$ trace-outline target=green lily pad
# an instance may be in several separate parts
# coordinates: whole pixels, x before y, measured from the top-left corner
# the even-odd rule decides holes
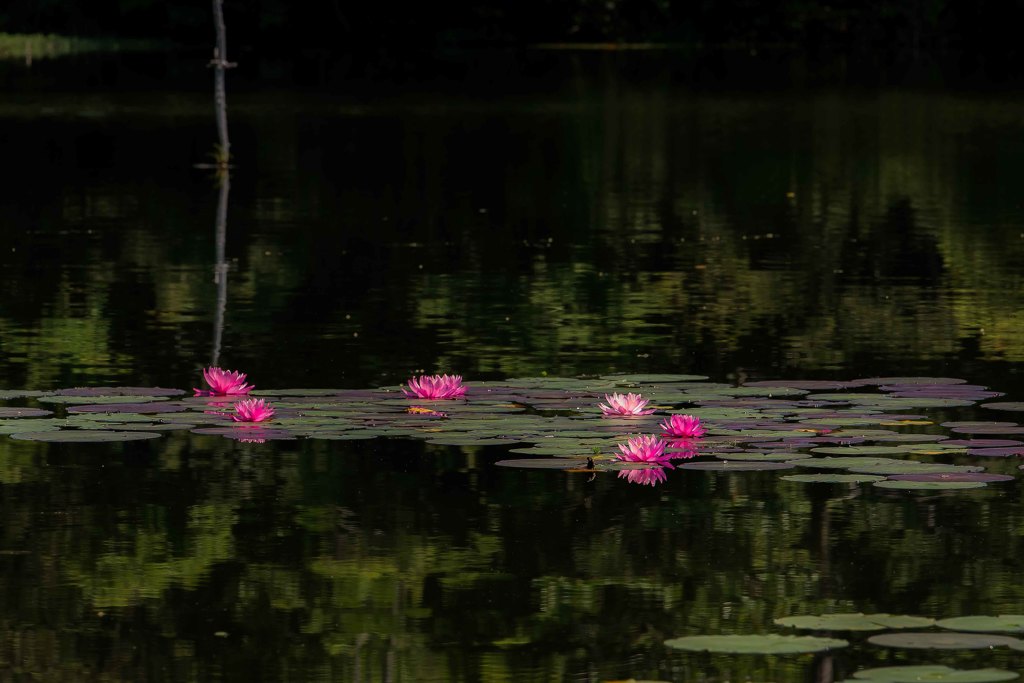
[[[868,639],[868,643],[897,648],[926,649],[986,649],[1000,646],[1017,645],[1024,645],[1019,639],[1013,637],[976,633],[946,632],[911,632],[909,633],[890,633],[873,636]]]
[[[719,459],[733,461],[744,461],[759,462],[778,461],[787,462],[812,457],[810,454],[785,452],[779,453],[771,452],[765,453],[719,453],[714,456]]]
[[[681,382],[700,381],[709,379],[708,376],[700,375],[676,374],[627,374],[623,375],[604,375],[599,379],[625,383],[672,383]]]
[[[858,466],[871,466],[901,463],[905,461],[888,458],[866,457],[826,457],[822,458],[801,459],[794,462],[797,466],[809,468],[834,469],[846,469]]]
[[[1024,615],[1000,615],[998,616],[965,616],[946,619],[938,621],[936,625],[945,629],[973,632],[1010,632],[1017,633],[1024,632]]]
[[[935,490],[954,490],[984,488],[988,485],[983,482],[935,482],[905,481],[886,480],[876,482],[872,485],[880,488],[896,490],[928,491]]]
[[[86,404],[93,405],[136,403],[146,403],[169,400],[167,396],[139,396],[133,395],[97,396],[54,395],[38,397],[39,402],[62,404],[82,405]]]
[[[889,419],[884,414],[880,414],[872,417],[861,416],[857,417],[843,417],[811,418],[800,421],[809,424],[818,424],[830,426],[852,426],[875,425]]]
[[[5,400],[21,398],[36,398],[50,395],[51,392],[47,392],[35,390],[0,390],[0,400]]]
[[[859,681],[871,681],[879,683],[914,683],[925,682],[948,683],[996,683],[1018,679],[1019,675],[1013,672],[991,668],[971,670],[959,670],[941,665],[916,665],[914,666],[900,666],[865,669],[855,673],[853,678]]]
[[[11,434],[11,438],[17,440],[48,442],[59,443],[87,443],[110,442],[121,442],[151,439],[160,437],[160,433],[131,431],[82,430],[74,429],[72,430],[25,432]]]
[[[944,473],[961,473],[978,472],[984,470],[982,466],[946,464],[942,463],[926,463],[910,460],[902,462],[874,465],[856,466],[848,468],[851,472],[867,474],[890,475],[917,474],[931,473],[935,474]]]
[[[844,631],[864,631],[909,628],[925,628],[936,624],[934,619],[923,617],[900,615],[892,615],[884,613],[873,614],[851,613],[839,613],[813,616],[809,615],[785,617],[773,620],[777,625],[809,630]]]
[[[989,402],[980,404],[979,407],[1002,411],[1019,412],[1024,411],[1024,402]]]
[[[0,418],[40,417],[54,414],[48,410],[36,408],[10,407],[0,407]]]
[[[826,446],[813,448],[812,453],[828,455],[848,456],[871,455],[889,455],[906,453],[909,448],[902,446]]]
[[[882,481],[884,477],[876,475],[864,474],[837,474],[824,473],[820,474],[805,474],[787,475],[780,478],[784,480],[805,483],[866,483]]]
[[[793,464],[789,462],[782,462],[762,461],[758,462],[744,461],[733,461],[720,460],[714,461],[685,462],[674,466],[678,469],[712,471],[718,472],[776,470],[793,468]]]
[[[664,641],[664,645],[670,648],[682,650],[745,654],[790,654],[819,652],[846,647],[849,641],[838,639],[807,636],[770,635],[723,635],[713,636],[709,635],[681,637]]]

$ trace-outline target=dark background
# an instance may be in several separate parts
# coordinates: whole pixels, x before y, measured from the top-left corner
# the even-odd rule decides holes
[[[414,78],[437,73],[437,65],[425,56],[440,57],[460,50],[486,48],[516,49],[540,43],[657,43],[703,55],[720,51],[802,58],[816,64],[840,62],[847,78],[851,71],[866,79],[882,68],[890,79],[933,68],[967,82],[980,79],[990,84],[1016,80],[1022,49],[1018,34],[1024,17],[1024,3],[990,0],[911,0],[812,2],[801,0],[558,0],[452,0],[440,3],[352,2],[340,0],[225,0],[225,13],[229,34],[229,54],[237,59],[285,60],[294,67],[277,73],[284,80],[328,81],[336,78],[372,77]],[[79,36],[158,39],[175,50],[208,49],[214,39],[209,1],[103,0],[73,4],[63,0],[15,0],[0,7],[0,32],[69,34]]]

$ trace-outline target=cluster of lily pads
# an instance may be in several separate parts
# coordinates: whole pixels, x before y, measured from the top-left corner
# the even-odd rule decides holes
[[[260,443],[273,440],[411,438],[446,446],[506,446],[510,457],[496,463],[501,466],[596,474],[612,470],[628,481],[653,485],[666,480],[666,468],[720,472],[763,470],[791,471],[781,478],[793,482],[871,483],[882,489],[970,489],[1013,479],[1011,475],[985,472],[983,461],[1024,454],[1024,442],[1010,437],[1024,433],[1024,427],[1006,421],[936,421],[921,412],[975,406],[1004,411],[1023,411],[1024,403],[992,401],[1001,394],[956,378],[881,377],[844,381],[758,381],[739,386],[712,382],[698,375],[628,374],[583,378],[530,377],[465,384],[457,374],[415,377],[405,385],[370,389],[254,389],[244,374],[210,367],[203,372],[210,389],[195,389],[192,397],[182,390],[156,387],[89,387],[48,391],[0,390],[0,400],[19,402],[0,409],[0,433],[22,440],[71,443],[149,439],[177,430]]]
[[[893,631],[867,637],[867,644],[891,648],[936,650],[989,649],[1003,647],[1024,652],[1024,640],[1005,633],[1024,633],[1024,615],[966,616],[939,620],[917,616],[878,614],[845,613],[786,617],[774,620],[777,625],[826,635],[801,636],[777,634],[755,635],[701,635],[669,639],[664,642],[668,648],[689,651],[744,654],[794,654],[820,652],[847,647],[850,641],[831,635],[837,632]],[[949,683],[987,683],[1013,680],[1020,676],[1014,672],[993,668],[958,670],[942,665],[929,664],[873,668],[857,671],[847,683],[858,681],[884,681],[890,683],[907,683],[919,681],[943,681]],[[923,630],[935,627],[942,630]]]

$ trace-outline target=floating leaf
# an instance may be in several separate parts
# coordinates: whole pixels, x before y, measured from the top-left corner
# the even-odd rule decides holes
[[[687,382],[705,380],[710,379],[706,376],[702,375],[672,374],[626,374],[622,375],[605,375],[599,379],[625,383],[666,383]]]
[[[825,446],[812,448],[812,453],[845,456],[870,455],[885,455],[906,453],[909,449],[905,446]]]
[[[849,641],[839,639],[805,636],[771,635],[725,635],[713,636],[709,635],[681,637],[664,641],[665,646],[680,650],[746,654],[790,654],[819,652],[846,647]]]
[[[873,644],[897,648],[928,649],[983,649],[1014,644],[1019,645],[1024,645],[1019,639],[1013,637],[975,633],[949,632],[912,632],[910,633],[894,633],[872,636],[867,641]]]
[[[180,396],[187,393],[181,389],[156,387],[76,387],[56,390],[53,394],[61,396],[94,397],[114,397],[118,396],[131,397],[135,400],[140,397],[161,397]]]
[[[971,449],[980,448],[996,448],[1019,447],[1024,447],[1024,442],[1018,440],[1004,439],[951,439],[944,442],[945,445],[953,445]]]
[[[40,417],[54,414],[49,410],[34,408],[11,407],[0,407],[0,418]]]
[[[984,467],[972,465],[959,465],[940,463],[927,463],[908,460],[889,464],[856,466],[848,468],[852,472],[887,475],[933,473],[963,473],[984,471]]]
[[[938,621],[936,625],[945,629],[973,632],[1008,632],[1019,633],[1024,632],[1024,615],[1012,615],[986,616],[964,616],[945,619]]]
[[[749,453],[738,452],[734,453],[724,453],[716,454],[715,457],[724,460],[739,462],[745,461],[752,462],[759,462],[776,461],[789,462],[795,460],[812,457],[810,454],[802,453],[772,452],[768,453]]]
[[[76,430],[25,432],[11,434],[11,438],[17,440],[63,443],[88,443],[133,441],[159,438],[161,434],[150,432],[91,430]]]
[[[979,407],[1011,412],[1019,412],[1024,411],[1024,402],[991,402],[979,404]]]
[[[966,384],[967,380],[958,378],[909,376],[905,377],[885,377],[863,378],[856,379],[851,381],[864,384],[877,385],[937,385],[935,386]]]
[[[132,413],[145,413],[149,414],[175,412],[183,412],[187,407],[178,402],[170,403],[163,402],[145,403],[129,403],[111,402],[100,404],[75,405],[68,408],[68,413],[113,413],[117,412]],[[157,398],[158,402],[166,399]]]
[[[795,465],[790,462],[771,462],[727,461],[709,461],[687,462],[674,465],[678,469],[698,470],[722,472],[733,471],[750,471],[790,469]]]
[[[971,489],[987,487],[984,482],[973,482],[965,481],[961,482],[923,481],[908,481],[886,480],[873,483],[873,486],[886,489],[921,491]]]
[[[885,613],[872,614],[852,613],[813,615],[785,617],[773,620],[775,624],[806,630],[821,630],[838,631],[842,630],[861,631],[912,628],[925,628],[935,624],[935,620],[923,617],[900,615],[892,615]]]
[[[959,481],[994,482],[1013,481],[1015,478],[1009,475],[979,472],[944,472],[942,473],[924,473],[902,474],[889,475],[889,479],[895,481],[919,481],[923,482],[932,481]]]
[[[1024,426],[965,426],[961,427],[954,427],[950,430],[955,433],[969,434],[990,435],[1024,434]]]
[[[72,405],[85,404],[101,405],[110,404],[139,404],[169,400],[164,396],[157,396],[117,395],[113,396],[99,395],[51,395],[38,398],[40,402]]]
[[[1013,680],[1019,677],[1017,673],[998,669],[957,670],[943,665],[917,665],[913,666],[900,666],[865,669],[854,673],[854,679],[885,683],[918,683],[922,682],[951,683],[996,683]]]
[[[23,398],[36,398],[44,396],[49,396],[53,392],[47,392],[35,390],[0,390],[0,400],[5,400]]]
[[[971,455],[991,457],[996,457],[1019,456],[1024,455],[1024,447],[1010,447],[1006,448],[990,448],[970,449],[966,452]]]
[[[853,467],[859,467],[892,464],[898,464],[906,461],[887,458],[867,457],[826,457],[824,458],[814,458],[798,460],[794,462],[795,466],[810,468],[833,469],[847,469]]]
[[[806,474],[786,475],[780,478],[789,481],[808,483],[866,483],[880,481],[885,478],[881,476],[866,474],[833,474],[824,473],[820,474]]]

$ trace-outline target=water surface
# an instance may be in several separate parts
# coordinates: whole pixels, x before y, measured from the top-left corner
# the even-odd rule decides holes
[[[1018,367],[1024,356],[1021,281],[1024,235],[1019,189],[1024,183],[1024,100],[1014,96],[878,90],[727,91],[583,62],[534,90],[335,92],[246,90],[229,99],[235,163],[227,206],[227,286],[219,332],[215,276],[217,179],[203,168],[215,136],[207,92],[23,89],[0,104],[0,137],[10,168],[0,200],[0,387],[37,389],[89,385],[197,386],[220,333],[219,363],[246,371],[259,387],[365,387],[399,383],[415,372],[459,372],[469,379],[621,372],[699,372],[717,381],[922,374],[953,375],[1024,398]],[[400,440],[252,445],[176,433],[151,443],[116,445],[39,445],[0,439],[2,622],[0,661],[9,676],[59,680],[601,681],[614,679],[832,681],[867,665],[939,661],[857,645],[834,658],[673,655],[661,640],[687,634],[768,632],[779,616],[830,611],[901,612],[941,617],[1022,612],[1019,485],[941,497],[894,496],[866,487],[806,487],[780,483],[772,473],[675,473],[660,487],[494,468],[505,449],[441,447]],[[1017,666],[1011,653],[954,653],[940,661],[963,667]]]

